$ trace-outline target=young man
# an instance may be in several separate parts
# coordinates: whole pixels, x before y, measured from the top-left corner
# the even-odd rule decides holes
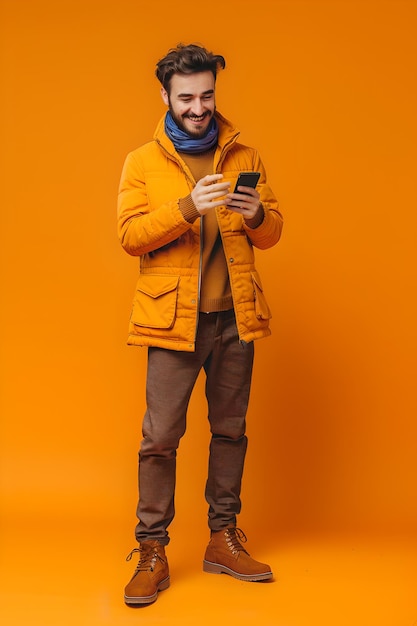
[[[208,520],[211,536],[203,562],[205,572],[225,573],[245,581],[267,580],[273,576],[270,567],[253,559],[242,545],[247,538],[236,525],[241,506],[240,489],[247,443],[245,423],[251,381],[254,340],[269,335],[270,313],[254,263],[253,247],[266,249],[279,241],[283,222],[276,200],[266,181],[266,174],[258,153],[253,149],[238,143],[239,131],[215,110],[215,86],[217,70],[225,68],[224,58],[196,45],[179,45],[158,62],[156,74],[162,85],[161,96],[168,109],[157,127],[153,140],[128,155],[121,178],[118,209],[118,232],[123,247],[129,254],[140,257],[140,272],[130,323],[129,345],[148,346],[148,365],[146,389],[147,408],[143,422],[143,436],[139,456],[139,499],[137,513],[136,537],[140,545],[129,556],[139,552],[139,564],[124,592],[127,605],[147,604],[156,600],[158,592],[169,587],[169,570],[164,548],[169,542],[168,527],[174,516],[174,497],[177,447],[185,431],[188,402],[199,372],[204,367],[211,439],[205,496],[209,506]],[[242,186],[235,194],[234,187],[240,171],[260,171],[258,188]]]

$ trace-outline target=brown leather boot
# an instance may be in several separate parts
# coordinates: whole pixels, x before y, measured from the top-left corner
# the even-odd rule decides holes
[[[158,592],[167,589],[170,583],[169,570],[164,548],[158,541],[145,541],[140,544],[140,548],[133,549],[126,559],[128,561],[132,559],[133,554],[139,552],[140,556],[139,562],[132,578],[125,588],[125,593],[124,597],[126,605],[131,606],[153,603],[157,598]]]
[[[241,542],[246,542],[247,538],[241,529],[237,528],[228,528],[221,531],[212,533],[210,541],[207,547],[203,563],[203,569],[205,572],[218,574],[225,573],[244,581],[259,581],[272,579],[273,575],[269,565],[257,561],[253,559],[241,544]]]

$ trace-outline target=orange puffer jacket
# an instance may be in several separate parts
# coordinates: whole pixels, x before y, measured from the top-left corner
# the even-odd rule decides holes
[[[120,183],[118,207],[118,233],[122,246],[129,254],[140,257],[140,273],[136,288],[129,328],[128,345],[153,346],[184,351],[194,351],[198,320],[201,244],[201,217],[191,224],[185,220],[179,208],[179,199],[188,196],[196,184],[189,169],[176,151],[164,131],[164,117],[159,123],[152,141],[133,151],[126,158]],[[214,172],[223,174],[223,181],[230,181],[233,190],[239,171],[261,171],[258,188],[265,214],[263,221],[255,230],[247,227],[242,216],[222,206],[216,209],[218,222],[228,267],[233,300],[240,340],[247,342],[270,335],[269,322],[271,315],[263,293],[261,281],[255,267],[253,246],[263,249],[273,246],[280,238],[283,220],[278,208],[278,203],[266,182],[266,174],[258,153],[254,150],[237,142],[239,132],[221,114],[216,113],[219,129],[218,147],[214,159]]]

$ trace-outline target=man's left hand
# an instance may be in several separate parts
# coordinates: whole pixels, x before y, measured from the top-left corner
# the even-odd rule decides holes
[[[224,203],[227,207],[229,209],[241,214],[245,219],[251,219],[255,217],[260,207],[260,196],[257,190],[250,187],[243,186],[239,186],[238,189],[241,193],[231,193],[227,194]]]

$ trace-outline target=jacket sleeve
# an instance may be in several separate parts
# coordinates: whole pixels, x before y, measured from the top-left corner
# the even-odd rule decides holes
[[[134,256],[140,256],[157,249],[173,241],[191,228],[190,222],[186,220],[179,208],[179,198],[167,202],[157,207],[151,207],[148,198],[144,172],[139,159],[137,159],[134,153],[130,153],[126,158],[123,168],[119,188],[118,200],[117,223],[118,235],[121,243],[126,252]]]
[[[279,204],[267,182],[265,169],[261,160],[256,151],[253,166],[254,171],[259,171],[261,174],[257,188],[260,194],[260,199],[264,212],[264,218],[260,225],[253,229],[244,223],[244,228],[248,238],[255,247],[262,249],[266,249],[276,244],[279,240],[281,235],[283,224],[283,217],[279,209]]]

